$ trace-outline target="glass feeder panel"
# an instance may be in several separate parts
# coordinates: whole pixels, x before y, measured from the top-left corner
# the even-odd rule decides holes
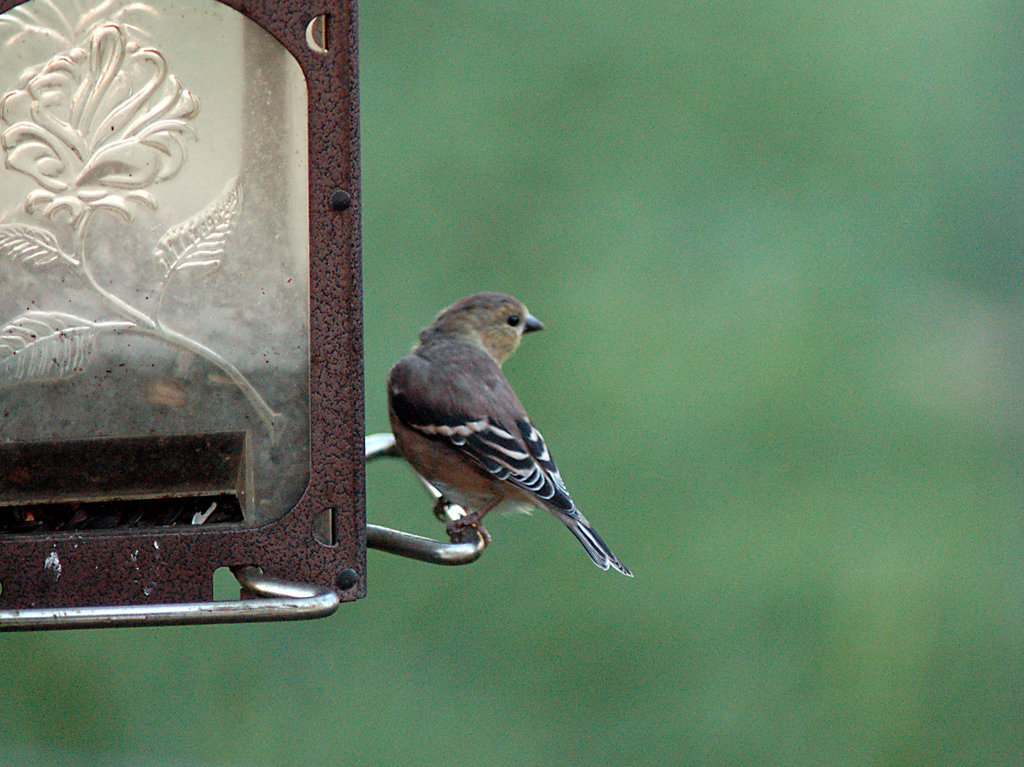
[[[0,437],[0,513],[3,508],[229,496],[237,500],[235,520],[255,524],[278,518],[297,502],[307,484],[309,469],[309,329],[306,89],[300,66],[274,38],[241,14],[213,0],[89,3],[30,0],[0,16]]]

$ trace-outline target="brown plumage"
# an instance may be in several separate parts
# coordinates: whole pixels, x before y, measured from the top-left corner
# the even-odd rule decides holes
[[[437,487],[446,499],[473,511],[467,517],[452,524],[453,529],[478,524],[487,513],[497,507],[539,507],[552,513],[570,529],[598,567],[632,575],[618,560],[574,504],[540,435],[500,369],[501,364],[517,349],[523,334],[544,328],[520,301],[501,293],[479,293],[461,299],[439,313],[432,324],[421,331],[419,344],[390,370],[387,383],[390,421],[399,451],[420,474]]]

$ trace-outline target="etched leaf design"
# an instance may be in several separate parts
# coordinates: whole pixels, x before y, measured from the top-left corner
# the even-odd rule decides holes
[[[0,225],[0,256],[10,256],[14,262],[36,267],[42,267],[62,258],[74,263],[73,258],[62,252],[54,235],[47,230],[33,226],[20,224]]]
[[[0,329],[0,386],[26,381],[64,380],[71,377],[82,370],[94,347],[97,336],[104,331],[130,329],[134,323],[118,321],[94,322],[68,313],[37,311],[30,311],[12,320]]]
[[[170,276],[172,272],[188,269],[214,269],[221,263],[227,239],[234,230],[241,204],[242,191],[236,180],[232,180],[218,198],[201,212],[168,230],[157,244],[154,254],[165,269],[165,278]]]

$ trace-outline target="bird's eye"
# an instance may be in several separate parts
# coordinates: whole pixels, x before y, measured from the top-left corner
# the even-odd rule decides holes
[[[513,314],[508,316],[507,321],[508,325],[515,327],[519,325],[521,319],[519,314]]]

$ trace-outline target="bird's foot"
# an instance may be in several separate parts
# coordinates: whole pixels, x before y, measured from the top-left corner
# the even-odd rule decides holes
[[[472,541],[474,536],[478,535],[483,539],[485,546],[489,545],[492,539],[490,534],[482,524],[476,514],[469,514],[455,520],[449,521],[447,525],[447,532],[451,541],[455,543],[468,542]]]
[[[450,504],[448,500],[443,496],[439,496],[434,504],[433,511],[434,515],[438,520],[443,522],[448,521],[447,510]]]

